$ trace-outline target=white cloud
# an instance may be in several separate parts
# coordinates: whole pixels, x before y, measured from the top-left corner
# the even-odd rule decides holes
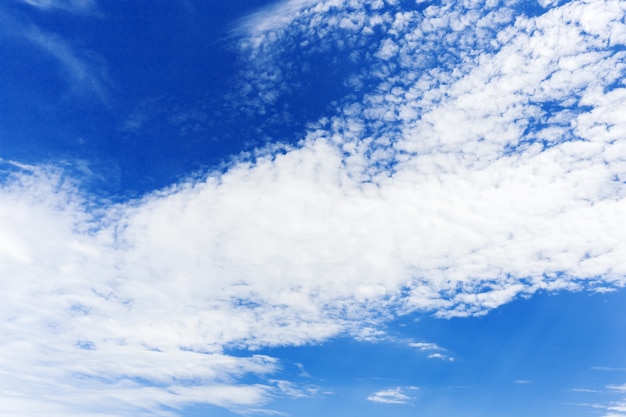
[[[0,364],[4,399],[0,414],[28,416],[47,411],[49,415],[165,415],[161,408],[208,402],[235,410],[264,406],[276,391],[295,392],[289,384],[270,384],[265,376],[278,372],[278,360],[264,356],[233,357],[225,349],[306,344],[348,333],[358,338],[377,337],[379,324],[400,314],[423,310],[441,317],[481,315],[519,296],[546,291],[623,287],[626,283],[626,186],[626,148],[624,142],[626,91],[619,82],[624,72],[624,55],[609,46],[621,39],[623,1],[574,2],[531,19],[507,9],[470,10],[430,6],[422,17],[412,12],[391,14],[372,6],[365,23],[341,23],[347,10],[337,7],[332,17],[325,14],[334,2],[291,2],[287,8],[308,6],[295,27],[308,39],[346,38],[347,49],[364,41],[348,32],[381,25],[389,35],[360,58],[369,69],[358,75],[369,88],[358,102],[348,97],[336,114],[312,124],[306,139],[280,156],[260,149],[255,162],[236,161],[224,172],[210,172],[204,180],[190,180],[132,202],[116,204],[95,201],[55,170],[22,166],[0,190],[0,274],[2,281]],[[271,74],[281,63],[261,53],[282,42],[283,27],[293,20],[276,20],[269,27],[252,25],[245,46],[262,74]],[[412,399],[400,387],[372,394],[370,401],[403,403]],[[372,53],[394,41],[395,59],[384,65]],[[277,95],[282,82],[279,76],[256,84]],[[72,55],[53,41],[51,51],[72,66]],[[257,384],[239,384],[243,375],[259,379]],[[435,350],[435,346],[415,344],[415,348]],[[438,55],[443,44],[450,54]]]
[[[608,409],[609,411],[610,412],[602,417],[621,417],[626,415],[626,401],[621,401],[623,402],[616,402],[611,405],[607,407],[602,407]]]
[[[387,60],[391,58],[396,55],[399,49],[398,45],[390,39],[386,39],[382,44],[377,54],[380,59]]]
[[[451,362],[455,361],[454,357],[448,355],[444,353],[441,353],[447,350],[434,343],[420,342],[413,342],[408,345],[416,348],[422,351],[429,352],[436,351],[433,353],[428,354],[428,358],[433,359],[438,359],[445,360]]]
[[[104,60],[97,54],[87,49],[77,47],[56,33],[48,31],[33,23],[26,23],[21,19],[17,19],[0,5],[0,18],[2,22],[0,29],[0,39],[4,42],[12,42],[17,39],[26,41],[43,53],[53,59],[56,64],[59,77],[65,81],[69,87],[68,92],[77,96],[94,97],[108,105],[109,93],[108,95],[109,79]],[[59,7],[79,11],[79,5],[83,5],[83,2],[59,2],[41,2],[41,7],[48,8]],[[91,11],[92,2],[84,2],[85,11]],[[38,70],[49,72],[50,68],[39,68]]]
[[[452,362],[454,362],[455,359],[452,357],[439,353],[428,354],[428,358],[433,359],[438,359],[447,361]]]
[[[20,31],[21,35],[50,55],[57,61],[61,69],[63,75],[70,87],[72,92],[79,95],[94,94],[97,98],[106,103],[108,99],[107,77],[104,65],[95,55],[78,51],[62,39],[55,35],[44,31],[34,26],[29,28],[24,28]]]
[[[589,406],[599,409],[605,410],[608,412],[602,416],[605,417],[612,417],[621,416],[621,413],[626,413],[626,400],[623,396],[626,391],[626,384],[606,384],[606,390],[600,390],[580,388],[573,389],[574,392],[593,394],[602,394],[604,398],[602,402],[598,402],[591,404],[582,404],[580,405]],[[592,370],[615,372],[619,372],[624,371],[624,368],[606,367],[593,367]],[[614,398],[611,402],[605,399],[610,396]]]
[[[13,0],[15,1],[29,5],[43,10],[60,9],[68,12],[79,13],[94,12],[97,4],[95,0]]]
[[[387,404],[407,404],[411,402],[414,398],[410,396],[405,393],[406,389],[418,390],[416,387],[397,387],[395,388],[387,389],[379,391],[371,395],[367,399],[370,401],[378,403]]]
[[[431,350],[444,350],[436,344],[435,343],[419,342],[414,342],[409,344],[409,346],[414,347],[420,350],[426,351]]]

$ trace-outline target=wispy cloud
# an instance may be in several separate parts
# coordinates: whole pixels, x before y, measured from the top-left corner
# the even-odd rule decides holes
[[[621,401],[623,402],[616,402],[606,408],[609,412],[602,417],[622,417],[626,416],[626,401]]]
[[[95,11],[97,6],[96,0],[12,0],[15,2],[26,4],[42,10],[51,10],[56,9],[74,13],[90,13]]]
[[[0,18],[2,22],[0,29],[0,35],[4,42],[27,41],[36,47],[40,52],[49,56],[57,63],[58,76],[68,84],[68,93],[77,96],[95,98],[106,104],[109,98],[109,89],[110,83],[104,59],[97,54],[87,49],[77,47],[58,34],[50,31],[34,23],[18,19],[10,12],[0,7]],[[78,2],[32,1],[33,5],[47,10],[55,8],[79,12],[89,12],[94,11],[95,2]],[[50,71],[46,67],[43,71]]]
[[[573,392],[588,393],[600,393],[603,391],[593,389],[583,388],[576,388],[572,389]]]
[[[108,99],[107,77],[104,63],[99,60],[94,54],[86,53],[81,53],[76,50],[65,41],[56,35],[51,33],[46,32],[36,27],[32,26],[21,31],[21,35],[50,55],[55,58],[61,68],[61,72],[69,85],[72,93],[82,95],[90,95],[94,94],[97,98],[106,103]]]
[[[626,411],[626,398],[623,397],[626,392],[626,384],[608,384],[602,389],[596,389],[578,388],[571,390],[575,392],[601,396],[595,403],[584,403],[578,405],[592,407],[598,409],[606,410],[607,414],[603,414],[603,417],[613,417],[625,415]],[[591,367],[592,370],[615,372],[621,372],[625,370],[624,368],[614,367]],[[612,401],[607,400],[612,397]]]
[[[512,382],[516,384],[523,385],[532,384],[533,382],[533,381],[522,379],[517,379],[519,380],[515,380]]]
[[[447,350],[434,343],[424,342],[413,342],[408,345],[418,349],[421,351],[430,352],[434,352],[428,354],[428,358],[433,359],[438,359],[445,360],[451,362],[455,361],[454,357],[450,356],[444,352]]]

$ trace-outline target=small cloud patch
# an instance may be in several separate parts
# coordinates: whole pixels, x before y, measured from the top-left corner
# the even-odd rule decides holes
[[[420,388],[414,387],[397,387],[395,388],[387,389],[379,391],[371,395],[367,399],[370,401],[378,403],[389,404],[407,404],[415,398],[410,396],[405,393],[405,389],[412,390],[417,390]]]
[[[532,384],[533,382],[533,381],[521,379],[520,379],[513,381],[513,383],[523,385]]]
[[[446,352],[446,349],[441,347],[435,343],[423,342],[414,342],[409,344],[408,346],[416,348],[421,351],[428,352],[433,352],[428,355],[428,359],[438,359],[447,361],[452,362],[455,360],[454,357],[447,355],[442,352]]]

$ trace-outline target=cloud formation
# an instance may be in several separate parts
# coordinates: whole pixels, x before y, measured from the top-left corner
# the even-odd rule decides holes
[[[413,342],[408,344],[410,345],[408,346],[416,348],[421,351],[428,353],[428,359],[438,359],[445,360],[451,362],[455,361],[454,357],[448,355],[445,349],[434,343],[426,342]]]
[[[624,225],[626,165],[626,89],[623,85],[626,5],[619,1],[572,1],[530,17],[514,1],[480,8],[473,1],[447,2],[417,10],[389,1],[290,1],[275,6],[272,22],[248,21],[241,44],[259,73],[246,75],[263,107],[293,87],[280,54],[289,49],[296,33],[306,43],[303,54],[340,49],[367,68],[345,77],[356,93],[343,99],[335,113],[314,122],[298,146],[261,150],[252,158],[239,158],[225,168],[126,203],[113,204],[96,200],[56,169],[4,163],[5,179],[0,190],[0,272],[2,288],[0,358],[4,391],[0,414],[26,416],[42,414],[70,416],[171,415],[175,409],[196,403],[210,403],[237,411],[265,406],[274,392],[301,392],[263,377],[280,371],[277,359],[261,355],[235,356],[224,353],[230,348],[253,349],[314,343],[342,334],[359,337],[398,315],[421,311],[441,317],[479,315],[519,297],[542,291],[612,290],[626,285],[626,234]],[[411,399],[400,387],[370,395],[371,402],[404,403]],[[245,375],[258,383],[240,383]]]
[[[69,86],[72,93],[79,95],[94,95],[105,104],[108,98],[107,76],[104,63],[99,60],[97,56],[77,50],[71,46],[64,40],[53,34],[41,30],[35,27],[23,30],[22,35],[28,40],[55,59],[59,65],[63,77]]]
[[[395,388],[387,389],[379,391],[373,394],[367,398],[368,400],[376,403],[387,404],[407,404],[411,402],[414,398],[406,394],[406,389],[413,390],[417,390],[417,387],[409,387],[405,388],[401,387],[397,387]]]
[[[62,10],[67,12],[80,13],[86,13],[93,12],[96,8],[96,0],[14,0],[14,1],[28,5],[44,11],[56,9]]]
[[[84,46],[78,47],[60,34],[47,30],[44,26],[22,16],[4,5],[0,5],[0,20],[2,24],[0,31],[0,40],[6,44],[16,43],[21,47],[20,42],[25,41],[36,48],[38,53],[42,53],[53,59],[57,66],[58,75],[68,86],[68,93],[81,97],[94,97],[106,104],[109,98],[109,90],[110,84],[104,59]],[[54,10],[76,13],[83,15],[95,16],[97,6],[94,1],[82,0],[68,1],[18,0],[19,3],[24,3],[43,11]],[[32,70],[49,71],[49,68],[40,68],[36,67]]]

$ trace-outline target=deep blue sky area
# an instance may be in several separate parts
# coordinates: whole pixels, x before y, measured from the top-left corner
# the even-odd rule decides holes
[[[3,43],[3,65],[1,74],[5,100],[2,114],[4,158],[26,160],[65,160],[71,165],[82,159],[104,177],[102,182],[95,181],[92,185],[111,193],[144,192],[169,184],[186,168],[197,169],[220,161],[240,148],[247,139],[231,133],[228,142],[216,139],[237,126],[232,121],[221,126],[212,126],[215,114],[228,113],[224,97],[237,76],[237,54],[229,35],[233,22],[254,8],[264,6],[256,2],[201,2],[194,6],[164,1],[152,3],[148,9],[141,3],[111,2],[87,17],[57,11],[35,12],[27,5],[9,5],[14,25],[29,28],[36,26],[40,31],[53,30],[52,40],[62,40],[67,47],[79,47],[86,62],[86,71],[95,71],[83,79],[66,68],[40,46],[21,40]],[[197,119],[188,121],[201,131],[191,137],[183,132],[185,120],[178,123],[165,118],[175,113],[198,113]],[[125,126],[134,115],[143,129],[130,129]],[[77,81],[79,85],[72,91],[72,84]]]
[[[311,56],[295,48],[284,51],[285,59],[301,60],[306,69],[280,68],[293,88],[264,110],[239,102],[238,94],[247,57],[237,47],[236,27],[238,20],[261,9],[270,2],[248,1],[183,2],[155,1],[147,8],[144,3],[106,2],[86,16],[58,10],[37,11],[28,5],[11,3],[3,7],[10,23],[5,31],[2,52],[3,65],[0,74],[5,108],[1,114],[3,158],[25,161],[64,161],[70,169],[87,167],[95,175],[83,179],[93,189],[114,197],[135,196],[169,185],[184,176],[216,166],[243,151],[250,151],[271,141],[294,144],[303,137],[305,124],[331,111],[331,102],[345,96],[344,77],[352,69],[346,58],[331,48]],[[19,39],[13,32],[35,30],[66,50],[57,54],[77,54],[60,59],[53,50],[46,52],[46,46]]]
[[[625,0],[132,0],[0,0],[0,416],[127,417],[339,416],[448,417],[626,417],[626,24]]]

